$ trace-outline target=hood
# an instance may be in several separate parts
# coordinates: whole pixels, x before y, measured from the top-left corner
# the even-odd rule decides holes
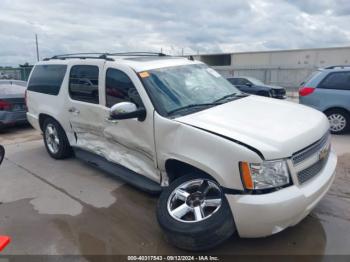
[[[265,159],[275,159],[289,157],[294,153],[304,148],[318,140],[326,133],[329,128],[329,124],[327,119],[324,114],[311,108],[291,102],[283,101],[257,96],[250,96],[240,99],[188,115],[177,118],[176,121],[213,132],[233,139],[250,146],[260,151],[263,155]]]

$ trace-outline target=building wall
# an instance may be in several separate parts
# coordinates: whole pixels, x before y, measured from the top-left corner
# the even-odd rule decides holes
[[[228,54],[198,55],[192,57],[195,59],[204,61],[226,77],[233,76],[250,76],[255,77],[265,82],[266,84],[279,85],[289,88],[297,88],[302,81],[311,73],[319,68],[334,65],[339,65],[350,64],[350,47],[342,47],[338,48],[331,48],[309,49],[273,51],[234,53],[229,54],[231,58],[230,65],[222,66],[217,64],[218,58],[221,55],[227,56]],[[214,64],[211,63],[211,57],[215,57]]]

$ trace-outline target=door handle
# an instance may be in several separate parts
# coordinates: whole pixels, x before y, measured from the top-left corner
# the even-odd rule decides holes
[[[80,112],[77,108],[73,107],[70,107],[68,110],[68,112],[73,113],[79,114]]]

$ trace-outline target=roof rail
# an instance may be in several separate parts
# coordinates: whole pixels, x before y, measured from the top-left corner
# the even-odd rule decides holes
[[[345,68],[349,68],[350,66],[350,65],[333,65],[335,66],[330,66],[323,68],[326,69],[331,69],[340,68],[344,69]]]
[[[119,53],[108,53],[108,55],[113,56],[170,56],[165,54],[164,53],[150,52],[121,52]]]
[[[72,54],[68,54],[56,55],[50,58],[45,58],[44,61],[47,61],[53,59],[61,59],[61,60],[77,58],[78,59],[103,59],[111,61],[114,61],[114,59],[110,58],[107,57],[107,53],[70,53]]]
[[[50,58],[45,58],[44,61],[47,61],[53,59],[59,59],[63,60],[68,59],[75,59],[73,58],[82,59],[104,59],[109,61],[113,61],[115,60],[109,56],[161,56],[169,56],[163,53],[149,52],[122,52],[120,53],[76,53],[57,55],[53,56]]]

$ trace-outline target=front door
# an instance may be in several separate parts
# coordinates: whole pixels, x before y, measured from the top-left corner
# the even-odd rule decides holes
[[[105,124],[103,132],[105,140],[107,144],[105,155],[108,160],[115,162],[149,178],[157,182],[161,181],[156,165],[156,158],[153,127],[153,109],[145,91],[135,72],[128,67],[123,66],[111,65],[110,67],[106,66],[105,73],[105,82],[103,95],[104,97]],[[114,105],[121,102],[132,102],[138,107],[142,107],[146,109],[146,119],[142,121],[135,119],[113,120],[108,120],[110,108]],[[142,94],[143,99],[142,100],[140,94]]]

